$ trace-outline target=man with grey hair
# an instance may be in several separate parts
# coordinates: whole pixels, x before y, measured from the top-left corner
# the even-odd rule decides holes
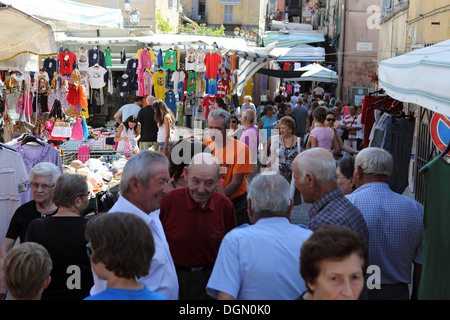
[[[236,227],[235,211],[231,199],[215,191],[219,182],[220,166],[217,158],[208,153],[198,153],[193,157],[188,166],[184,168],[184,176],[188,187],[176,188],[162,198],[160,217],[176,268],[179,284],[179,300],[201,300],[210,299],[205,290],[207,282],[211,273],[222,239],[229,231]]]
[[[213,151],[213,155],[219,160],[221,169],[221,177],[223,181],[222,185],[226,196],[232,201],[235,209],[237,226],[248,222],[246,194],[247,184],[245,176],[252,173],[252,167],[250,151],[246,144],[239,141],[227,135],[227,129],[230,125],[231,116],[230,113],[222,109],[214,109],[209,113],[208,120],[208,127],[211,138],[211,140],[203,142],[206,145]]]
[[[155,96],[149,95],[146,99],[147,105],[141,109],[137,115],[138,121],[141,125],[141,135],[139,141],[139,150],[148,150],[153,147],[153,151],[159,151],[159,146],[157,140],[158,126],[154,118],[154,114],[153,104],[155,100]]]
[[[398,299],[406,300],[410,299],[408,286],[411,282],[412,266],[414,267],[411,299],[417,299],[417,292],[421,277],[423,253],[422,234],[423,208],[415,200],[392,191],[389,187],[388,182],[393,170],[393,158],[386,150],[372,147],[361,150],[356,157],[353,181],[357,189],[347,197],[362,213],[367,223],[369,231],[369,265],[377,265],[381,271],[381,290],[369,290],[368,299],[381,299],[385,300]]]
[[[245,225],[234,229],[227,234],[222,241],[217,259],[206,289],[208,294],[220,300],[290,300],[297,299],[306,289],[305,283],[299,272],[300,266],[300,251],[303,244],[311,235],[312,231],[302,226],[291,224],[289,220],[293,204],[290,198],[290,185],[281,175],[257,175],[249,186],[248,199],[248,212],[252,225]]]
[[[309,228],[314,231],[318,229],[323,225],[334,225],[346,227],[360,234],[368,243],[369,235],[367,225],[361,213],[344,195],[341,190],[337,185],[336,164],[330,152],[322,148],[313,148],[302,152],[294,158],[293,169],[293,174],[295,181],[295,186],[301,193],[305,202],[313,204],[309,211],[310,220],[309,224]]]
[[[152,232],[155,244],[155,253],[151,261],[150,270],[148,275],[137,279],[140,284],[147,287],[151,290],[163,295],[170,300],[178,300],[178,282],[174,264],[161,222],[159,218],[159,210],[161,201],[163,197],[168,191],[169,172],[168,169],[169,163],[167,157],[159,152],[144,150],[137,154],[132,156],[127,162],[123,170],[120,185],[121,195],[109,212],[121,212],[134,214],[142,218],[148,225]],[[91,291],[91,295],[100,292],[106,288],[106,280],[100,280],[94,272],[94,280],[95,284]]]
[[[240,141],[246,144],[249,148],[251,155],[252,170],[253,170],[252,174],[248,174],[246,177],[248,185],[254,176],[259,172],[259,154],[258,150],[259,142],[259,133],[257,128],[253,124],[255,120],[256,114],[253,110],[246,109],[242,112],[241,121],[244,127],[244,130],[241,136]]]

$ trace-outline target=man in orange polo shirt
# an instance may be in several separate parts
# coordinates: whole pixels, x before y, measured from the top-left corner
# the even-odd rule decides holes
[[[203,143],[213,150],[213,155],[219,160],[221,169],[222,186],[225,194],[233,203],[236,214],[236,221],[238,226],[245,223],[249,223],[247,208],[247,186],[245,176],[252,173],[252,165],[250,151],[246,144],[232,138],[227,135],[227,129],[229,129],[231,118],[230,113],[222,109],[215,109],[210,112],[208,118],[208,126],[211,139]]]

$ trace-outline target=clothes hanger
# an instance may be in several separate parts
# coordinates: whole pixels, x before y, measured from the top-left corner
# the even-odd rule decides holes
[[[27,144],[27,143],[31,142],[38,143],[38,144],[43,146],[46,144],[44,143],[36,138],[36,137],[30,134],[27,134],[21,141],[21,145]]]

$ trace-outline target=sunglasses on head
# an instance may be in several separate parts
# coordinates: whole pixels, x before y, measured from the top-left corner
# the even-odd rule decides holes
[[[326,118],[327,121],[331,122],[335,122],[336,119],[330,118]]]

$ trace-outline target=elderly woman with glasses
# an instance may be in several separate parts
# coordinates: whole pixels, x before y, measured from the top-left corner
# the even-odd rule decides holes
[[[238,116],[234,115],[231,115],[231,119],[230,126],[227,130],[227,135],[237,140],[240,140],[240,138],[243,132],[243,129],[239,127],[239,120]]]
[[[13,247],[18,237],[21,243],[24,242],[27,229],[32,220],[45,216],[53,215],[57,212],[57,208],[52,199],[54,185],[57,179],[61,174],[61,170],[55,164],[48,162],[39,162],[30,171],[28,177],[32,192],[33,199],[17,208],[9,224],[8,230],[0,248],[0,259],[4,257]],[[0,281],[0,299],[5,298],[6,290]]]
[[[80,300],[88,296],[93,283],[93,276],[91,270],[89,258],[86,252],[85,230],[88,219],[81,216],[88,206],[90,194],[86,180],[86,176],[75,174],[63,174],[57,179],[53,193],[53,200],[58,209],[55,215],[32,221],[28,228],[25,240],[39,243],[47,249],[53,261],[53,268],[50,275],[52,280],[49,286],[43,291],[42,300],[68,300],[72,299]]]

